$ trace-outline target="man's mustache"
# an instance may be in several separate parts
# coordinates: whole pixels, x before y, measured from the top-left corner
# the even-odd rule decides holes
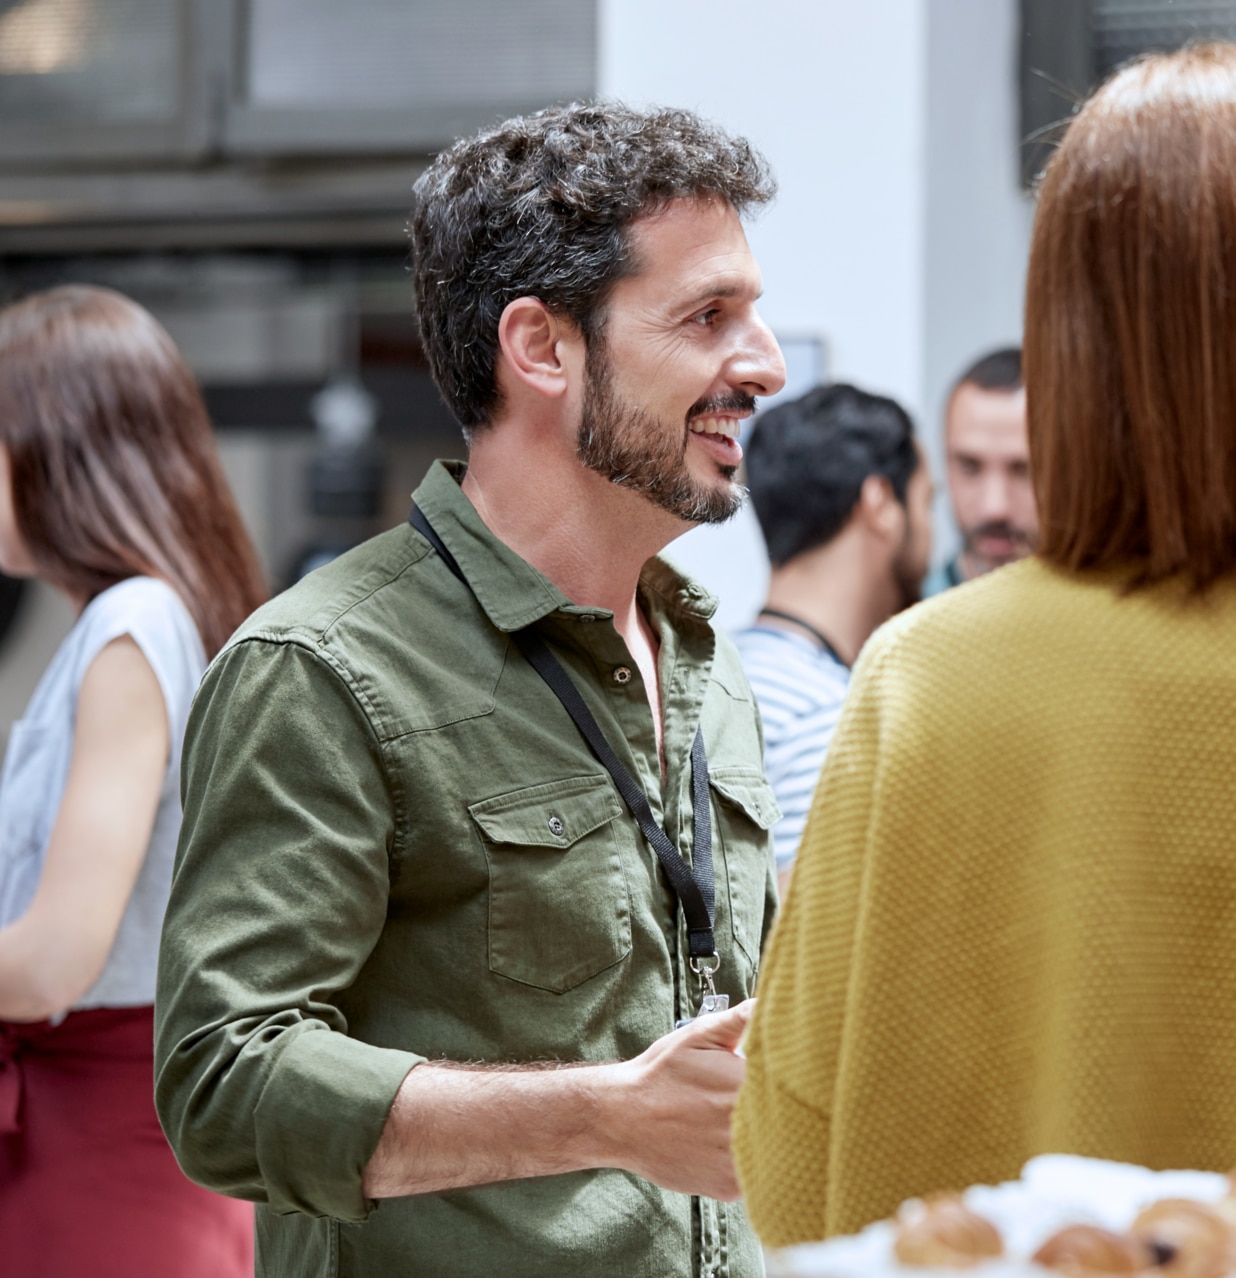
[[[1032,535],[1028,530],[1014,525],[1006,521],[991,521],[974,526],[966,532],[966,541],[971,544],[980,539],[987,538],[1007,540],[1014,543],[1029,546],[1032,541]]]
[[[756,405],[756,399],[747,393],[737,392],[708,397],[697,401],[687,413],[687,423],[697,418],[725,412],[733,412],[754,413]]]

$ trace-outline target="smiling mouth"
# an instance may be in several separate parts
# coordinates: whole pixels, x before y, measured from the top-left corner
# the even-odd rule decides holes
[[[741,422],[735,418],[707,416],[695,419],[689,423],[689,429],[692,433],[723,437],[736,441],[740,433]]]
[[[721,470],[725,478],[732,478],[736,467],[743,457],[743,451],[739,441],[741,418],[702,415],[688,422],[690,435]]]

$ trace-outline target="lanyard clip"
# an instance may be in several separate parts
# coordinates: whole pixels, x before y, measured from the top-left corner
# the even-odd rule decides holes
[[[701,989],[701,1001],[699,1015],[703,1015],[729,1010],[729,995],[717,993],[713,979],[714,973],[719,969],[720,961],[718,953],[714,952],[710,960],[691,958],[689,964],[692,971],[699,977]]]
[[[698,959],[692,956],[689,960],[690,969],[699,977],[702,992],[704,997],[718,998],[713,980],[713,974],[719,969],[720,963],[719,955],[715,950],[710,959]]]

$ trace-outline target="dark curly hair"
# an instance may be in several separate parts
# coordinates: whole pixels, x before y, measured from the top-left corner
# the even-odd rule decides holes
[[[764,159],[744,139],[733,138],[689,111],[673,109],[636,110],[619,103],[576,103],[514,119],[456,144],[438,156],[417,182],[410,229],[415,289],[422,339],[438,389],[467,434],[491,421],[500,399],[495,376],[499,320],[507,304],[519,296],[534,296],[577,327],[590,347],[604,329],[604,303],[613,284],[634,270],[627,232],[633,221],[679,198],[724,199],[739,213],[770,200],[776,188]]]

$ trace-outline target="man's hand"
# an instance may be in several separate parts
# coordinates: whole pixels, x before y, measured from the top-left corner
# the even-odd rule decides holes
[[[731,1155],[730,1125],[736,1094],[745,1074],[745,1062],[735,1051],[754,1011],[754,1000],[748,1000],[728,1011],[704,1016],[658,1040],[636,1059],[606,1068],[615,1072],[615,1111],[608,1116],[618,1156],[610,1164],[633,1172],[665,1188],[730,1201],[741,1196]]]
[[[406,1076],[363,1177],[364,1193],[373,1198],[395,1197],[595,1168],[619,1168],[675,1191],[729,1200],[740,1196],[730,1149],[730,1119],[746,1065],[735,1052],[755,1006],[751,999],[726,1012],[708,1014],[658,1040],[634,1060],[612,1064],[555,1068],[419,1065]]]

